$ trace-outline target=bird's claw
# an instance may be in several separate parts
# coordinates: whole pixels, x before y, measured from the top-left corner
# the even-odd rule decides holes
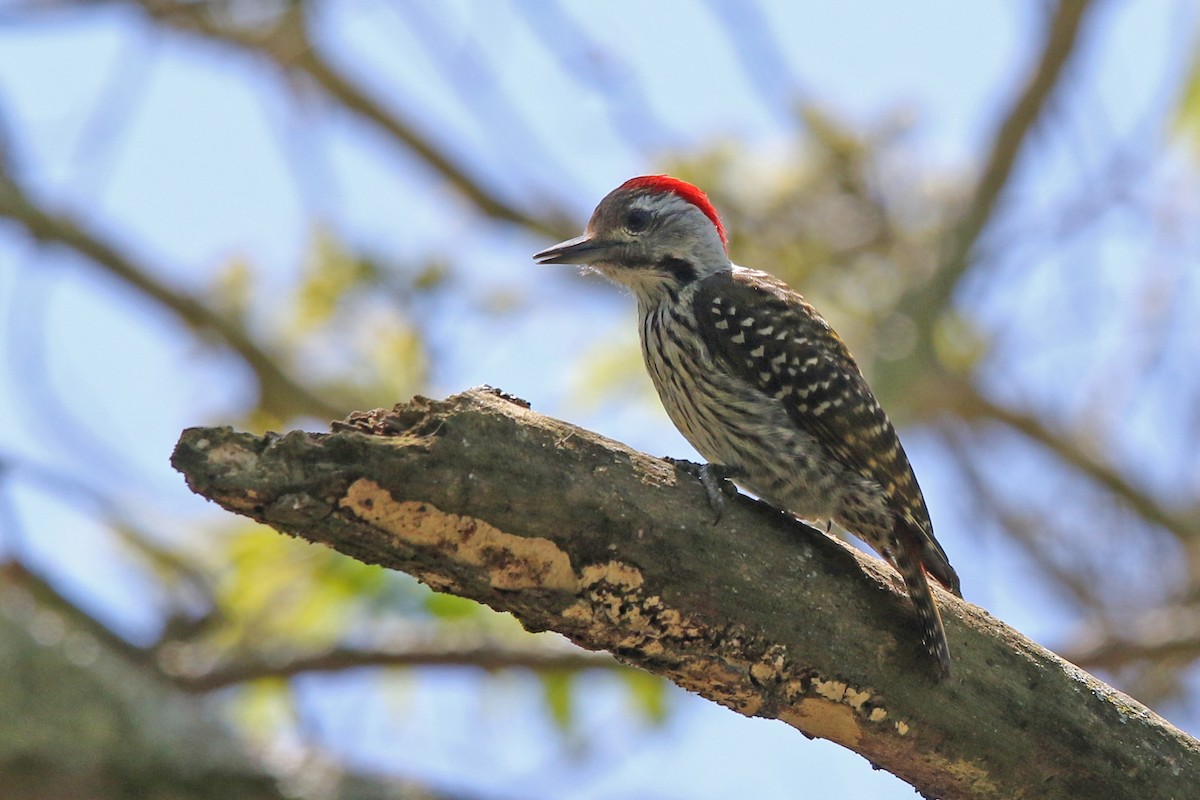
[[[723,465],[707,463],[700,464],[682,459],[665,457],[666,461],[699,479],[705,489],[710,507],[714,513],[713,525],[720,521],[724,511],[727,497],[736,497],[739,492],[729,479],[735,477],[739,473],[736,469]]]

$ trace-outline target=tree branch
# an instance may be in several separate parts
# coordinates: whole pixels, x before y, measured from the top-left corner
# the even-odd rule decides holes
[[[133,663],[142,664],[146,663],[146,651],[125,640],[62,594],[47,580],[31,570],[22,562],[15,560],[0,561],[0,587],[7,586],[18,587],[26,592],[40,607],[60,616],[74,629],[93,638],[106,649]]]
[[[1152,497],[1132,484],[1129,480],[1113,467],[1103,463],[1080,442],[1052,430],[1034,415],[1014,410],[993,402],[971,384],[965,384],[960,391],[952,395],[956,402],[956,412],[964,419],[972,421],[990,421],[1002,424],[1052,452],[1064,463],[1090,479],[1128,506],[1143,519],[1166,530],[1184,543],[1194,541],[1200,534],[1200,521],[1193,514],[1172,512]]]
[[[43,209],[16,183],[0,175],[0,219],[7,218],[18,224],[35,240],[64,246],[85,258],[92,264],[171,312],[182,322],[198,332],[212,334],[243,359],[257,378],[262,406],[285,420],[298,413],[332,417],[337,413],[333,406],[296,381],[280,366],[275,357],[263,350],[238,323],[216,312],[194,297],[170,287],[156,278],[153,271],[78,220]]]
[[[1040,58],[1031,71],[1028,81],[996,131],[984,167],[969,203],[948,240],[941,267],[931,283],[923,291],[922,306],[940,311],[945,308],[951,293],[971,262],[971,254],[980,236],[993,217],[997,203],[1008,185],[1021,151],[1039,119],[1073,53],[1087,14],[1096,5],[1095,0],[1060,0],[1048,23]]]
[[[486,216],[515,224],[551,238],[560,238],[574,228],[569,221],[552,215],[539,216],[525,212],[487,188],[431,140],[364,90],[321,54],[307,34],[304,6],[298,3],[264,29],[243,28],[232,24],[223,24],[206,4],[168,0],[137,0],[138,5],[155,21],[185,32],[206,37],[264,57],[285,73],[305,76],[328,99],[381,130],[411,152]]]
[[[1040,54],[1025,85],[996,130],[977,183],[964,204],[963,212],[948,227],[936,269],[927,281],[914,285],[906,294],[902,306],[915,323],[919,337],[907,358],[878,361],[875,365],[874,386],[894,396],[922,398],[910,402],[911,407],[939,408],[937,400],[945,384],[953,385],[964,380],[963,376],[944,373],[934,382],[927,365],[942,363],[935,342],[938,326],[965,274],[977,260],[979,239],[993,219],[999,203],[1010,182],[1018,160],[1080,41],[1080,33],[1097,0],[1059,0],[1048,22]]]
[[[920,647],[910,606],[888,567],[745,497],[733,502],[715,527],[701,485],[665,463],[573,426],[535,414],[522,403],[482,389],[439,402],[419,398],[392,411],[355,415],[333,433],[258,437],[221,428],[185,430],[172,459],[193,490],[233,511],[362,560],[411,573],[430,585],[511,612],[530,630],[556,630],[587,649],[601,649],[746,715],[781,719],[807,735],[835,740],[919,788],[927,797],[974,798],[1114,796],[1187,797],[1200,782],[1200,745],[1152,712],[1020,636],[978,608],[938,592],[956,662],[956,680],[939,685]]]
[[[265,657],[219,665],[206,671],[170,670],[168,674],[177,686],[191,692],[206,692],[262,678],[288,678],[310,673],[334,673],[367,668],[466,667],[489,671],[519,669],[539,672],[576,671],[586,669],[625,669],[603,654],[581,652],[564,644],[561,650],[516,649],[497,646],[453,647],[421,647],[390,650],[368,650],[353,648],[334,648],[324,652],[271,659]]]
[[[1176,606],[1156,609],[1126,620],[1119,633],[1098,627],[1084,629],[1069,650],[1073,661],[1098,669],[1119,669],[1140,661],[1151,662],[1173,661],[1187,663],[1200,657],[1200,613],[1195,604]]]

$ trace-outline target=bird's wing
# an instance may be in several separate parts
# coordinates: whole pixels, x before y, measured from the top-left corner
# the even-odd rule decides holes
[[[833,459],[883,487],[894,512],[918,534],[929,554],[927,567],[947,588],[957,588],[957,579],[942,548],[933,537],[923,496],[892,424],[876,400],[857,365],[840,337],[801,295],[766,273],[739,268],[703,279],[694,296],[693,307],[702,340],[717,362],[764,393],[783,403],[792,422],[813,436]]]

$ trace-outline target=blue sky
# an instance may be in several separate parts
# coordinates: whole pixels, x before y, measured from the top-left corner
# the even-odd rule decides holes
[[[229,259],[246,258],[259,269],[263,297],[290,287],[314,216],[355,240],[410,259],[449,253],[461,261],[454,298],[436,311],[461,324],[434,330],[433,396],[488,382],[527,398],[541,411],[570,419],[653,453],[690,453],[647,393],[621,404],[580,402],[581,373],[609,342],[633,342],[632,304],[613,289],[582,293],[568,275],[539,272],[528,257],[547,242],[483,225],[427,170],[352,122],[286,104],[277,78],[242,56],[175,38],[158,39],[144,23],[118,10],[104,9],[45,22],[0,25],[0,103],[19,166],[43,194],[164,268],[178,286],[202,289]],[[765,3],[764,19],[791,74],[775,84],[752,83],[736,62],[718,18],[686,3],[564,3],[601,51],[553,57],[513,11],[530,3],[446,3],[428,22],[438,45],[481,54],[456,61],[468,76],[477,61],[487,72],[481,97],[458,97],[423,48],[433,44],[407,38],[388,2],[360,0],[324,13],[319,31],[342,64],[400,107],[418,110],[420,124],[519,197],[565,200],[582,225],[595,202],[621,179],[657,168],[655,154],[728,138],[769,155],[794,132],[779,98],[818,102],[865,126],[894,112],[911,116],[913,157],[948,176],[969,172],[1037,50],[1040,2]],[[676,691],[673,715],[663,729],[650,729],[623,713],[624,692],[606,676],[591,678],[580,726],[594,735],[588,758],[579,761],[543,716],[528,710],[539,689],[528,679],[509,677],[487,685],[473,674],[421,674],[384,681],[389,704],[377,705],[379,680],[353,677],[302,686],[322,742],[365,764],[513,797],[726,797],[739,792],[767,797],[912,797],[911,789],[830,743],[807,741],[781,723],[746,719]],[[223,421],[240,406],[250,383],[229,357],[198,348],[175,324],[69,255],[38,251],[8,226],[0,226],[0,311],[7,340],[0,362],[0,450],[78,474],[136,506],[153,508],[164,526],[213,515],[166,466],[180,428]],[[1078,65],[1079,88],[1055,108],[1055,123],[1017,183],[1027,211],[1060,191],[1115,142],[1163,134],[1196,31],[1194,7],[1184,2],[1151,1],[1107,6]],[[150,634],[157,619],[140,594],[148,587],[87,516],[25,482],[13,496],[33,554],[89,605],[132,637]],[[917,438],[907,444],[945,544],[954,553],[970,597],[1035,637],[1052,636],[1060,624],[1012,578],[1020,559],[981,547],[959,532],[945,469]],[[648,132],[652,152],[635,152],[615,130],[601,103],[563,75],[562,59],[606,59],[649,98],[662,127]],[[66,397],[82,425],[49,432],[29,397]],[[531,310],[512,319],[477,315],[477,303],[500,290],[520,292]],[[511,104],[512,121],[497,130],[479,130],[464,103],[497,101]],[[97,450],[118,466],[103,476],[86,472]],[[483,767],[463,770],[466,751]]]

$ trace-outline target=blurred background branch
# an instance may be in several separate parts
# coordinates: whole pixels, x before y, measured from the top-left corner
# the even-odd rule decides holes
[[[215,421],[260,430],[324,425],[353,411],[487,382],[516,390],[540,408],[654,452],[690,455],[654,403],[623,298],[530,265],[528,253],[580,230],[598,198],[629,175],[670,170],[705,187],[723,213],[737,262],[775,272],[801,289],[846,337],[901,431],[967,596],[1196,733],[1200,728],[1196,607],[1200,592],[1200,243],[1196,183],[1200,73],[1194,5],[1035,0],[1006,7],[802,8],[781,2],[674,4],[304,2],[300,0],[26,0],[0,8],[0,366],[0,537],[8,618],[36,633],[68,626],[133,673],[218,713],[244,751],[285,784],[298,762],[413,776],[432,793],[561,797],[587,783],[595,794],[621,795],[609,776],[711,726],[679,723],[695,707],[655,682],[525,633],[512,621],[396,576],[313,551],[198,507],[168,470],[165,456],[182,426]],[[473,774],[446,753],[491,753]],[[313,778],[297,793],[332,797],[343,791]],[[661,787],[661,769],[645,769],[638,787]],[[500,705],[503,733],[479,720]],[[759,742],[757,727],[721,739]],[[690,796],[722,789],[710,776]],[[694,756],[696,775],[719,760]],[[909,796],[890,784],[877,796]]]

